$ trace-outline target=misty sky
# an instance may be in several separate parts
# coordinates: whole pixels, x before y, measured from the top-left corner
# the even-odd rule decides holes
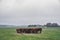
[[[50,22],[53,23],[53,22],[56,23],[60,24],[60,0],[0,0],[0,24],[6,24],[17,25],[21,25],[34,24],[45,24]]]

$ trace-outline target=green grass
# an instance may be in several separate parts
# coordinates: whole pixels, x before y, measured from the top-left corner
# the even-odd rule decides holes
[[[18,34],[16,33],[16,29],[12,28],[0,28],[0,40],[60,40],[60,28],[58,27],[54,27],[56,28],[49,28],[43,29],[42,33],[40,34]]]

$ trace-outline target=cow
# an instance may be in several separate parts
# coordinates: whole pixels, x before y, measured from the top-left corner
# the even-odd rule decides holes
[[[41,33],[42,32],[42,28],[33,28],[32,31],[32,33],[36,33],[40,32]]]
[[[16,29],[17,33],[36,33],[40,32],[41,33],[42,32],[42,28],[18,28],[20,29]]]

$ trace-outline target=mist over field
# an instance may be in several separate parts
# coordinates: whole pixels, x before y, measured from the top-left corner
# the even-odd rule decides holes
[[[0,40],[60,40],[60,0],[0,0]]]

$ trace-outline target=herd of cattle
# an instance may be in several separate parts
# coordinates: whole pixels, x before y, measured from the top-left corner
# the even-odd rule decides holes
[[[16,29],[17,33],[41,33],[42,32],[42,28],[20,28]]]

